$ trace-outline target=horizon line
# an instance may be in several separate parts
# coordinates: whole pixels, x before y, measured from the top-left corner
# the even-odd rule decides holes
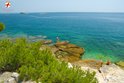
[[[0,14],[12,14],[25,13],[124,13],[124,12],[77,12],[73,11],[75,12],[71,11],[73,12],[60,11],[50,11],[44,12],[46,11],[42,12],[25,12],[22,11],[18,12],[0,12]]]

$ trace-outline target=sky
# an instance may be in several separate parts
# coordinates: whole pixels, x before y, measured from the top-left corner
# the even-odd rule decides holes
[[[6,13],[10,12],[8,13],[27,12],[124,12],[124,0],[0,0],[0,13]],[[10,1],[11,3],[11,7],[9,8],[5,8],[5,3],[6,1]]]

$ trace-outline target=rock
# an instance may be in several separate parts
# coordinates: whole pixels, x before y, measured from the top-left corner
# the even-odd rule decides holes
[[[67,52],[71,54],[75,54],[73,55],[77,54],[81,54],[80,55],[84,53],[84,49],[77,47],[75,48],[70,48],[62,49],[62,50]]]
[[[99,70],[100,68],[101,66],[102,68],[103,62],[96,60],[88,59],[86,60],[80,60],[76,62],[72,63],[75,65],[80,66],[88,67]]]
[[[72,64],[70,63],[68,63],[68,68],[73,68]]]
[[[60,56],[63,57],[68,55],[68,53],[64,51],[60,51],[60,50],[56,52],[56,57]]]
[[[42,43],[45,44],[51,44],[52,42],[52,40],[42,40]]]
[[[96,72],[95,77],[98,81],[98,83],[107,83],[109,82],[105,82],[103,77],[101,73],[98,73],[100,72],[96,69],[90,67],[82,66],[81,65],[81,70],[86,71],[92,72]]]
[[[89,70],[91,72],[96,72],[95,78],[96,77],[98,81],[98,83],[124,83],[124,70],[119,67],[118,66],[114,64],[109,64],[111,65],[103,65],[100,69],[101,73],[96,69],[89,67],[81,66],[81,68],[84,72],[85,69],[85,71]]]
[[[5,82],[4,80],[4,83],[17,83],[17,81],[12,77],[8,78]]]
[[[0,83],[18,83],[19,74],[15,72],[11,73],[13,72],[4,72],[4,73],[0,75]]]
[[[58,48],[54,46],[50,46],[52,52],[55,53],[58,51],[60,50]]]
[[[55,45],[55,46],[58,50],[55,52],[54,52],[58,59],[59,57],[59,59],[62,58],[60,59],[66,61],[70,62],[74,62],[80,60],[80,55],[81,57],[84,52],[84,49],[80,47],[73,44],[71,44],[65,41],[62,42],[57,42]]]
[[[38,83],[34,81],[28,80],[30,81],[24,81],[20,83]],[[40,83],[42,82],[37,82],[39,83]]]
[[[62,45],[67,45],[69,43],[65,41],[61,42],[58,42],[54,45],[58,47]]]
[[[19,77],[19,74],[15,72],[13,72],[11,76],[12,77],[18,82],[19,78],[18,80]]]
[[[102,75],[104,79],[104,83],[106,82],[107,83],[124,83],[124,70],[119,67],[118,66],[114,64],[109,64],[111,65],[104,65],[100,68],[101,74]],[[101,81],[100,83],[102,83]],[[99,78],[99,80],[100,80],[100,79]]]
[[[124,68],[124,62],[122,61],[120,61],[116,63],[117,65],[123,68]]]
[[[65,57],[61,57],[60,60],[67,62],[68,62],[72,63],[80,60],[80,58],[79,57],[71,56],[63,56]]]
[[[7,79],[11,77],[12,73],[13,72],[5,72],[1,74],[0,77],[0,83],[7,81]]]
[[[28,80],[30,81],[24,81],[18,82],[19,80],[18,81],[19,75],[19,74],[15,72],[11,73],[13,72],[5,72],[1,74],[0,77],[0,83],[38,83],[34,81]],[[40,83],[42,82],[37,82],[39,83]]]

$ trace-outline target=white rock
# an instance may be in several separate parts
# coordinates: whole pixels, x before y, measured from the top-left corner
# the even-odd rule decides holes
[[[112,64],[110,65],[104,65],[104,66],[100,68],[101,72],[101,74],[105,82],[106,83],[124,83],[124,70],[117,66],[118,65]],[[100,83],[102,83],[101,81]],[[99,81],[100,81],[100,80],[99,79]]]
[[[95,71],[96,73],[95,77],[97,78],[98,82],[99,83],[124,83],[124,70],[122,69],[118,66],[114,64],[110,64],[112,65],[103,65],[100,69],[101,73],[96,69],[95,69],[88,67],[81,67],[82,70],[89,70],[91,72]]]
[[[29,80],[31,81],[24,81],[21,83],[35,83],[37,82],[33,81]]]
[[[73,68],[72,64],[70,63],[68,63],[68,68]]]
[[[19,74],[15,72],[13,72],[11,76],[12,77],[18,82]]]
[[[8,78],[8,79],[3,82],[5,83],[17,83],[16,80],[12,77]]]
[[[0,77],[0,83],[17,83],[18,81],[19,74],[15,72],[11,73],[13,72],[5,72],[1,74]]]
[[[0,75],[0,83],[2,83],[6,81],[7,79],[11,77],[12,73],[10,72],[5,72],[1,74]]]

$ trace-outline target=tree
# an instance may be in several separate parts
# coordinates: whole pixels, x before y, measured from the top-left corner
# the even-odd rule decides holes
[[[0,33],[5,27],[5,25],[4,24],[0,22]]]

